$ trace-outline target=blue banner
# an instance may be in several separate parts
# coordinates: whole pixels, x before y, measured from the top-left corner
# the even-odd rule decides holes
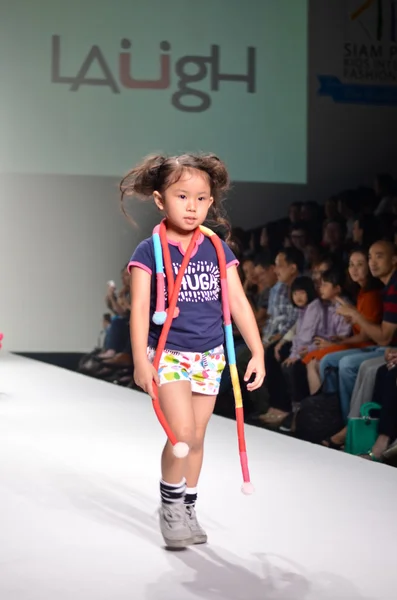
[[[336,76],[317,75],[321,87],[317,92],[319,96],[329,96],[337,103],[342,103],[368,105],[397,106],[397,85],[360,84],[343,83]]]

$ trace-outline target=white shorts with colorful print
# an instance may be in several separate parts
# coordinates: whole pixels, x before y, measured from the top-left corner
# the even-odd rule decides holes
[[[208,395],[218,395],[222,374],[226,363],[223,344],[217,347],[203,353],[193,352],[182,352],[170,350],[165,350],[162,354],[159,365],[158,371],[161,385],[172,382],[181,381],[190,381],[192,392]],[[150,362],[153,362],[156,350],[150,346],[147,351]]]

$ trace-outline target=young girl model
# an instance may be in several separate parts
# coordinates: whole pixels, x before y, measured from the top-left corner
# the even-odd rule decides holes
[[[159,385],[158,392],[161,409],[178,440],[189,445],[189,452],[187,458],[175,458],[169,440],[165,445],[161,459],[160,506],[160,528],[166,545],[179,548],[207,541],[207,535],[198,523],[195,511],[198,482],[203,460],[203,448],[205,432],[214,408],[222,372],[225,367],[223,322],[220,293],[220,279],[216,250],[207,236],[199,235],[183,278],[178,298],[179,315],[173,319],[157,373],[152,364],[162,327],[153,322],[156,299],[155,259],[152,237],[138,244],[129,264],[131,275],[131,315],[130,326],[135,382],[153,398],[153,380]],[[210,216],[216,222],[226,225],[220,215],[222,196],[228,188],[229,178],[224,164],[215,155],[187,155],[173,157],[153,156],[147,158],[128,173],[121,183],[122,196],[136,196],[146,199],[152,198],[164,217],[168,244],[174,275],[178,273],[184,256],[195,231]],[[236,266],[238,262],[227,244],[222,242],[227,264],[227,282],[231,315],[253,355],[244,376],[247,383],[254,373],[255,379],[246,385],[251,391],[262,385],[264,378],[264,351],[253,312],[243,290]]]

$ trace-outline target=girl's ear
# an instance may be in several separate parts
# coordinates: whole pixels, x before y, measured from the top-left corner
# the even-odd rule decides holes
[[[153,193],[153,197],[156,205],[159,209],[160,210],[164,210],[164,203],[161,195],[158,191],[154,191]]]

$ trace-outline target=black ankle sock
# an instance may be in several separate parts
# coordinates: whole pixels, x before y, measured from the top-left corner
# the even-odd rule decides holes
[[[186,482],[184,478],[179,484],[171,484],[167,483],[162,480],[160,482],[160,493],[162,502],[165,504],[183,503],[186,487]]]
[[[195,504],[197,500],[197,488],[186,488],[186,492],[185,494],[184,501],[185,505],[195,505]]]

